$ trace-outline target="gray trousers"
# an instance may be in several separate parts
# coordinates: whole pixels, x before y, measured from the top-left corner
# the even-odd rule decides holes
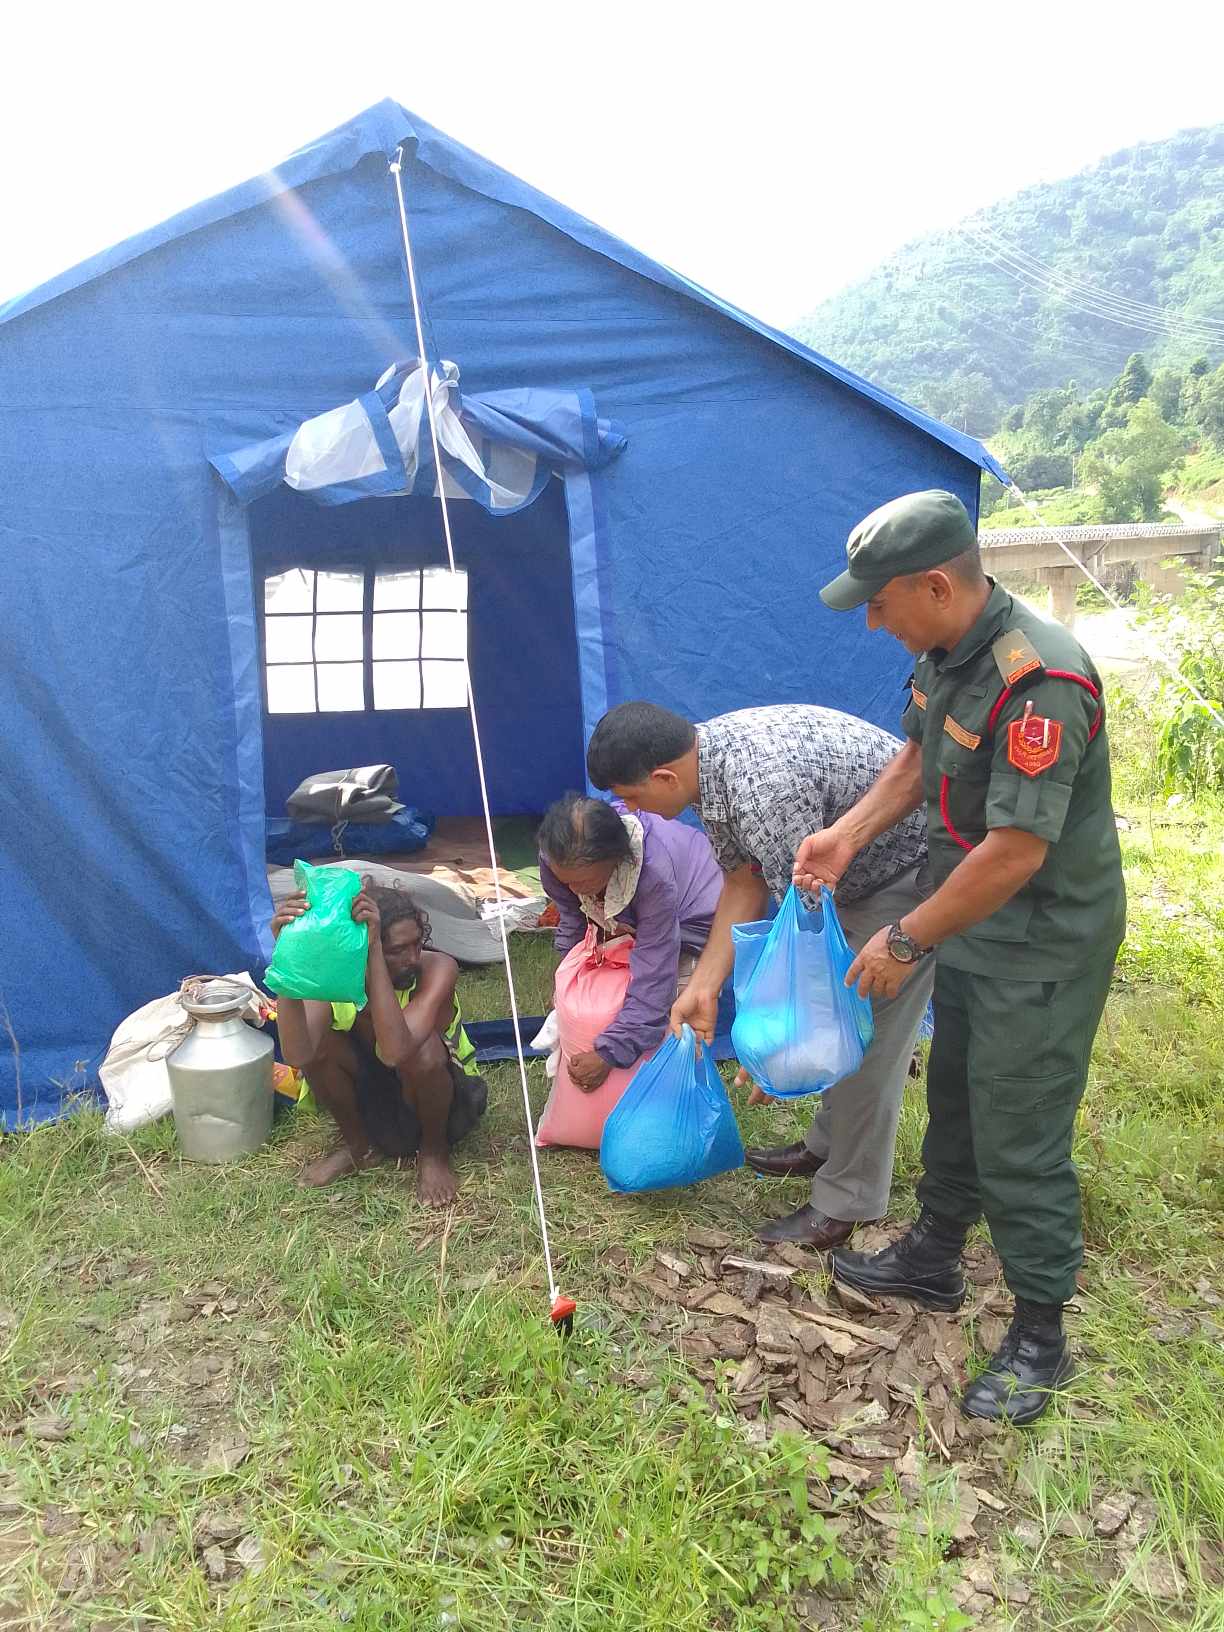
[[[871,999],[876,1034],[859,1070],[823,1093],[804,1143],[824,1164],[811,1181],[811,1203],[818,1211],[841,1221],[870,1221],[885,1214],[890,1192],[897,1124],[907,1071],[934,982],[935,957],[927,956],[892,1000]],[[882,889],[851,903],[838,903],[838,913],[848,941],[857,952],[878,930],[911,912],[931,891],[926,867],[905,872]]]

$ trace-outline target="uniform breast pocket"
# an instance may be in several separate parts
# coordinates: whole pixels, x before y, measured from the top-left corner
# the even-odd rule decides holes
[[[942,720],[937,763],[941,775],[956,781],[984,782],[990,775],[991,752],[988,737],[989,698],[984,685],[958,687]]]
[[[983,783],[989,778],[991,766],[991,754],[988,746],[980,740],[976,747],[957,740],[945,730],[938,748],[936,762],[940,774],[958,782],[963,781]]]
[[[949,839],[961,851],[973,850],[986,836],[986,804],[992,765],[991,746],[983,739],[975,744],[968,739],[976,734],[957,726],[957,734],[945,732],[935,761],[940,772],[940,812],[943,827]],[[1032,901],[1027,891],[1021,890],[987,918],[974,924],[965,934],[971,940],[1020,943],[1026,941],[1032,913]]]
[[[938,779],[938,795],[940,814],[947,837],[961,850],[971,849],[985,837],[986,796],[991,766],[990,749],[979,732],[962,726],[950,714],[945,720],[934,758]]]

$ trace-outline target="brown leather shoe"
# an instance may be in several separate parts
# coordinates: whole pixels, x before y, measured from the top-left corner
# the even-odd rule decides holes
[[[823,1164],[823,1159],[813,1154],[802,1141],[780,1147],[754,1147],[745,1151],[745,1162],[755,1171],[766,1176],[776,1177],[809,1176],[817,1172]]]
[[[843,1244],[857,1227],[858,1221],[845,1222],[821,1213],[809,1204],[788,1215],[768,1222],[756,1230],[757,1238],[766,1243],[790,1243],[809,1247],[819,1251],[829,1250]]]

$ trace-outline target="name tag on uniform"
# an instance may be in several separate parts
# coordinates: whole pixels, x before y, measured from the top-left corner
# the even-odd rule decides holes
[[[944,731],[962,746],[968,749],[975,749],[980,746],[982,739],[980,734],[972,733],[961,726],[949,715],[945,715],[944,722]]]

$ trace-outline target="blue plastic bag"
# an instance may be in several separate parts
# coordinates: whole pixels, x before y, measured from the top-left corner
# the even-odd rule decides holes
[[[692,1030],[685,1024],[680,1037],[670,1036],[650,1060],[639,1068],[603,1127],[599,1161],[611,1190],[626,1193],[687,1186],[743,1165],[744,1154],[735,1116],[709,1048],[699,1048]]]
[[[846,942],[829,890],[821,888],[819,910],[807,911],[793,885],[784,898],[774,920],[733,926],[732,936],[735,949],[734,984],[737,1013],[731,1036],[737,1059],[766,1093],[785,1098],[822,1092],[859,1068],[874,1031],[870,1002],[843,984],[854,955]]]

